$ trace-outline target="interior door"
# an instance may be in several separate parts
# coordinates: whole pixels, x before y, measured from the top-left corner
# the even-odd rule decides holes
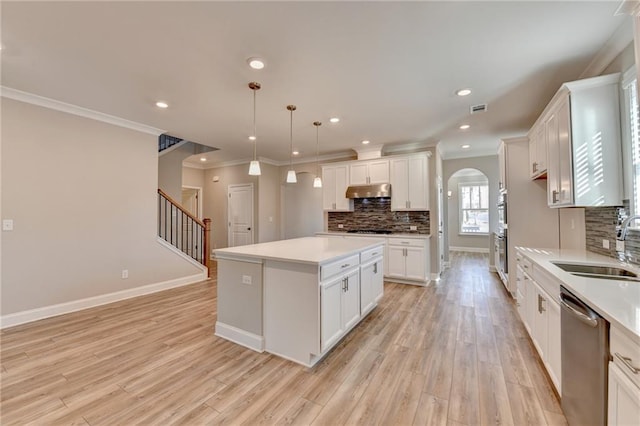
[[[444,270],[444,228],[443,205],[444,201],[443,192],[443,187],[442,176],[437,176],[438,206],[438,248],[439,266],[438,275],[442,274]]]
[[[244,184],[242,185],[229,185],[228,190],[228,225],[229,229],[228,238],[228,246],[230,247],[253,244],[254,240],[253,231],[253,184]]]

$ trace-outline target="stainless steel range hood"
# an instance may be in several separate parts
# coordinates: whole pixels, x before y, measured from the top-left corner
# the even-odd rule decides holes
[[[358,185],[348,186],[346,193],[346,198],[354,199],[365,198],[387,198],[391,197],[391,186],[388,182],[383,184]]]

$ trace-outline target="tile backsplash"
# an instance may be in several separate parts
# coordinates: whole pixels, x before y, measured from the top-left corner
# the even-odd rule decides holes
[[[628,203],[625,199],[625,206],[605,207],[585,207],[586,246],[587,250],[610,257],[617,258],[618,254],[615,249],[616,241],[616,227],[621,215],[628,214]],[[625,242],[625,251],[630,255],[637,258],[640,257],[640,231],[630,229]],[[610,248],[608,249],[603,248],[602,243],[603,238],[609,240]]]
[[[352,230],[375,229],[387,230],[396,233],[405,233],[430,234],[430,220],[429,211],[412,211],[408,212],[398,211],[391,211],[391,202],[390,198],[368,198],[364,199],[354,199],[354,212],[328,212],[328,231],[341,232]],[[417,231],[411,231],[409,226],[417,226]],[[343,228],[337,226],[341,224]]]

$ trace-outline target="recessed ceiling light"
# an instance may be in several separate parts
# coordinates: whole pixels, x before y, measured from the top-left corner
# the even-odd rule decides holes
[[[460,126],[459,125],[459,129],[464,130],[466,130],[470,128],[470,125],[468,124],[464,124]]]
[[[457,95],[460,96],[466,96],[470,94],[471,94],[471,89],[465,88],[466,89],[461,89],[456,92]]]
[[[294,151],[293,150],[292,155],[296,156],[300,154],[299,151]]]
[[[470,147],[470,145],[466,144],[465,145],[461,145],[461,148],[464,149],[469,149]]]
[[[337,123],[341,120],[337,117],[333,117],[332,119],[331,117],[329,121],[332,123]]]
[[[247,62],[251,68],[259,70],[259,69],[263,69],[265,66],[265,64],[263,60],[259,58],[254,57],[247,59]]]
[[[154,104],[159,108],[164,108],[162,109],[168,108],[169,104],[163,101],[158,101]]]
[[[364,140],[363,139],[362,144],[366,144],[365,145],[370,143],[370,141],[368,140]]]
[[[251,141],[255,141],[256,140],[256,136],[250,136],[247,138]]]
[[[207,161],[206,157],[200,157],[200,161],[204,162]]]

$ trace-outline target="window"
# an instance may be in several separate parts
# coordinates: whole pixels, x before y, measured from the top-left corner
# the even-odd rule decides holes
[[[625,198],[629,199],[630,214],[640,214],[640,120],[638,99],[637,75],[634,67],[626,72],[623,78],[622,87],[624,92],[623,119],[624,124],[623,139],[623,157],[625,173]]]
[[[488,183],[460,183],[458,187],[460,199],[460,234],[488,234],[489,230],[489,216],[488,209],[489,205],[488,188]]]

